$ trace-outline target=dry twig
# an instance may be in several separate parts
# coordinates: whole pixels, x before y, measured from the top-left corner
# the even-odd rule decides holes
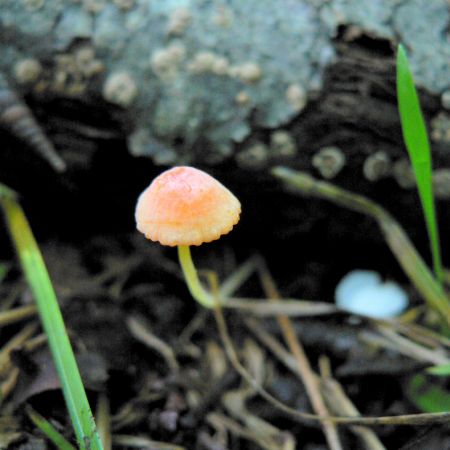
[[[348,397],[345,392],[340,383],[332,377],[330,366],[328,358],[322,357],[320,360],[320,364],[321,377],[320,379],[322,391],[326,401],[331,410],[336,414],[343,414],[356,417],[360,416],[360,413]],[[367,450],[387,450],[373,431],[366,427],[354,426],[350,427],[351,431],[362,440]]]
[[[312,405],[316,413],[320,416],[325,417],[330,416],[322,396],[318,383],[317,377],[311,367],[303,347],[297,337],[291,322],[287,316],[283,315],[279,315],[277,320],[282,331],[285,341],[296,360],[298,370]],[[274,302],[280,301],[281,297],[274,281],[263,261],[261,260],[259,266],[259,273],[262,285],[267,296]],[[322,421],[322,427],[329,446],[332,450],[343,450],[336,427],[333,423],[326,421]]]

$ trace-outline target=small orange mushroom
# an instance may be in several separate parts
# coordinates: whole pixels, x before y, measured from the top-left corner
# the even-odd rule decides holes
[[[222,235],[228,233],[239,220],[241,209],[240,202],[232,193],[213,177],[202,171],[191,167],[175,167],[160,174],[139,197],[136,209],[136,215],[137,229],[149,239],[168,246],[189,245],[198,245],[218,239]]]
[[[138,230],[144,234],[148,239],[170,246],[178,246],[179,259],[187,283],[193,297],[203,305],[209,307],[214,307],[214,300],[209,293],[204,290],[199,281],[191,256],[189,246],[213,241],[228,233],[239,220],[241,209],[240,201],[226,188],[214,178],[202,171],[191,167],[175,167],[160,174],[140,196],[137,203],[135,216]]]

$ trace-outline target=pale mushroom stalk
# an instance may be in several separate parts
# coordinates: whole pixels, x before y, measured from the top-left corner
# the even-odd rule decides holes
[[[190,246],[178,246],[178,255],[180,264],[189,290],[193,298],[199,302],[203,306],[207,308],[214,308],[214,299],[212,295],[203,288],[200,281],[194,264],[191,255]]]

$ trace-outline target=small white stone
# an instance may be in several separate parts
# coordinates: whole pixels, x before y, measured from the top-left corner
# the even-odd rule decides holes
[[[372,271],[360,270],[355,270],[350,272],[341,279],[336,288],[335,293],[335,297],[337,305],[345,304],[346,300],[354,295],[354,293],[367,286],[375,286],[381,283],[381,278],[378,273]]]
[[[408,306],[408,297],[404,290],[397,284],[393,282],[382,282],[379,274],[375,272],[369,271],[355,270],[344,276],[336,287],[335,296],[336,305],[340,308],[349,312],[375,318],[392,318],[397,316],[403,312]]]

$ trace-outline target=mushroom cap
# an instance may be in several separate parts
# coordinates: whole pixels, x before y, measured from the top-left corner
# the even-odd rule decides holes
[[[136,208],[135,216],[138,230],[144,234],[148,239],[170,246],[182,246],[198,245],[218,239],[222,235],[227,234],[239,220],[241,209],[240,202],[232,193],[213,177],[202,171],[191,167],[181,166],[175,167],[160,174],[139,197]]]

